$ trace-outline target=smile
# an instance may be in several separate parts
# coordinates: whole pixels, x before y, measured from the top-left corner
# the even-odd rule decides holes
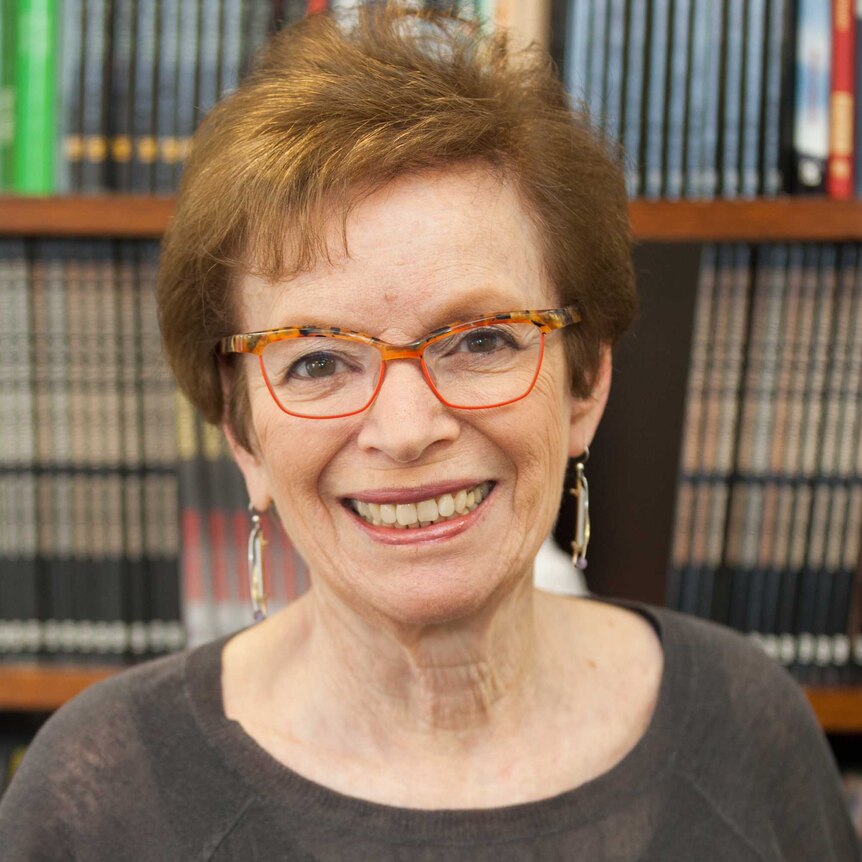
[[[407,529],[424,527],[459,517],[476,509],[490,493],[494,483],[489,480],[474,486],[424,500],[407,503],[373,503],[350,499],[346,501],[349,507],[364,521],[375,526],[390,527],[396,529]]]

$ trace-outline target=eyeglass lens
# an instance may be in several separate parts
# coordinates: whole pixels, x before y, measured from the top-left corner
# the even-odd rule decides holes
[[[344,337],[309,336],[282,340],[268,345],[262,353],[264,371],[270,390],[282,409],[301,416],[332,417],[360,411],[368,405],[379,383],[383,361],[380,351],[373,346]],[[517,399],[528,393],[537,372],[542,353],[542,333],[534,324],[506,322],[484,326],[445,336],[428,344],[423,355],[426,372],[441,399],[455,407],[488,407]]]

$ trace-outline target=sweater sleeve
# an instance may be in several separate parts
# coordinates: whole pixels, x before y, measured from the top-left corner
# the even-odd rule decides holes
[[[859,846],[843,794],[839,770],[823,732],[801,688],[791,675],[740,634],[704,621],[685,621],[682,625],[692,633],[687,647],[693,652],[697,669],[691,711],[696,718],[689,723],[677,767],[692,787],[692,791],[707,801],[719,817],[761,858],[799,862],[826,859],[836,862],[862,862]]]
[[[31,744],[12,782],[0,801],[0,843],[4,857],[13,860],[48,860],[109,859],[95,848],[117,848],[110,836],[117,824],[113,806],[105,805],[105,794],[112,791],[115,799],[120,797],[116,787],[109,789],[121,772],[110,765],[118,753],[116,746],[121,730],[116,709],[112,715],[94,711],[93,696],[84,696],[63,708],[46,723]],[[134,746],[134,741],[127,738],[123,744],[128,754]],[[109,770],[111,774],[110,785],[106,783]]]
[[[782,858],[789,860],[829,859],[838,862],[861,862],[862,854],[843,793],[839,771],[830,747],[808,702],[795,682],[781,669],[786,679],[777,687],[769,709],[772,733],[765,735],[764,744],[774,743],[775,756],[765,762],[762,777],[767,796],[773,800],[771,826],[782,851]]]
[[[93,686],[55,713],[37,734],[0,804],[0,858],[16,862],[71,860],[78,862],[115,862],[129,858],[139,862],[208,858],[252,802],[202,739],[192,719],[182,683],[184,666],[181,655],[149,663]]]

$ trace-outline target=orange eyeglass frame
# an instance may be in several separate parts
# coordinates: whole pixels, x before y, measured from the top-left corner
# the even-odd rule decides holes
[[[541,369],[544,352],[544,334],[581,322],[582,318],[573,304],[562,308],[539,310],[525,310],[492,314],[475,320],[450,324],[435,330],[420,339],[401,345],[393,344],[367,334],[338,327],[296,326],[234,335],[223,338],[217,343],[217,353],[222,355],[242,353],[257,355],[265,384],[278,407],[285,413],[301,418],[318,419],[335,419],[356,415],[367,409],[375,400],[385,378],[386,364],[390,360],[409,359],[419,360],[426,381],[438,399],[447,407],[466,410],[488,409],[507,405],[523,399],[532,391]],[[444,399],[434,384],[424,360],[424,351],[431,344],[451,335],[506,321],[516,323],[532,323],[541,331],[543,338],[535,374],[528,389],[518,397],[490,405],[466,406],[453,404]],[[274,392],[263,364],[263,351],[270,344],[288,339],[318,337],[361,342],[373,347],[380,352],[382,360],[380,377],[368,401],[359,409],[338,415],[318,416],[296,413],[285,408]]]

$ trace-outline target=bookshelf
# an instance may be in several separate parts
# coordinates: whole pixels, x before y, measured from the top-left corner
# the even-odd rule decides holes
[[[862,242],[862,200],[846,201],[800,197],[735,201],[632,201],[629,210],[633,238],[638,244],[667,246],[723,241],[759,242],[778,241]],[[0,235],[30,237],[65,236],[144,239],[161,237],[173,212],[174,198],[130,195],[106,195],[35,198],[0,196]],[[123,668],[91,665],[74,666],[0,665],[0,711],[53,711],[90,685],[116,673]],[[806,695],[826,733],[862,733],[862,688],[806,688]],[[647,600],[660,602],[660,597],[648,595]]]
[[[633,237],[639,243],[672,243],[801,241],[822,242],[862,241],[862,200],[836,201],[823,198],[786,197],[773,199],[696,201],[633,201],[629,208]],[[159,238],[173,213],[174,198],[124,195],[35,198],[0,196],[0,235],[40,237],[51,236],[79,236],[121,238]]]

